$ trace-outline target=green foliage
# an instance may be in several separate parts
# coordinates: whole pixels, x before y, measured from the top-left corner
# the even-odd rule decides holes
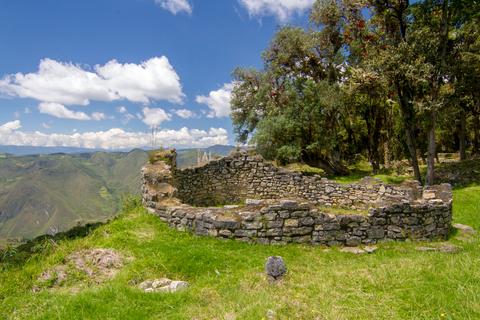
[[[325,175],[325,171],[319,168],[309,166],[309,165],[302,163],[292,163],[288,165],[287,164],[287,169],[300,172],[305,175],[309,176],[318,175],[322,176]]]
[[[316,0],[310,14],[311,26],[307,29],[290,26],[283,27],[276,34],[263,54],[264,70],[238,69],[234,72],[235,84],[232,101],[232,120],[237,138],[242,143],[249,141],[255,143],[263,156],[284,163],[300,161],[319,167],[334,175],[347,173],[345,165],[358,153],[366,155],[375,173],[390,165],[390,161],[410,158],[416,179],[421,180],[418,157],[428,160],[428,182],[433,183],[433,160],[438,144],[442,152],[460,150],[462,156],[470,144],[471,154],[480,154],[480,98],[478,91],[480,60],[479,4],[458,0],[424,0],[410,4],[406,1]]]
[[[142,207],[142,200],[141,196],[135,195],[124,195],[122,198],[122,203],[121,208],[122,208],[121,212],[130,212],[134,210]]]
[[[167,163],[169,162],[169,158],[166,156],[168,152],[168,150],[164,150],[163,148],[159,148],[161,149],[152,150],[148,152],[148,162],[151,164],[153,164],[159,161],[163,161]]]

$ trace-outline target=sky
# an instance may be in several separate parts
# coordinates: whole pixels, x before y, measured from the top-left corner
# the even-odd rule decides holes
[[[279,27],[286,24],[305,25],[309,9],[315,0],[30,0],[0,1],[0,145],[56,146],[107,149],[127,149],[152,146],[152,128],[156,128],[156,146],[184,148],[236,143],[230,119],[230,98],[233,85],[231,74],[236,67],[249,67],[262,68],[261,54]]]

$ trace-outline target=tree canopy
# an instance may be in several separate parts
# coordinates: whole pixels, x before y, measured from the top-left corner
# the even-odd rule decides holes
[[[347,164],[359,154],[365,154],[375,171],[388,166],[392,160],[409,159],[416,177],[420,182],[419,158],[427,163],[426,183],[434,184],[434,161],[438,151],[459,151],[462,158],[480,154],[480,32],[480,2],[476,0],[427,0],[411,3],[407,0],[317,0],[311,10],[308,28],[285,26],[276,33],[263,55],[264,66],[262,70],[238,68],[233,73],[235,84],[232,97],[232,119],[238,142],[253,142],[263,156],[283,163],[302,162],[319,167],[332,174],[348,174]]]

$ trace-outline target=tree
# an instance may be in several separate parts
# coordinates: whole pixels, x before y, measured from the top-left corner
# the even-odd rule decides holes
[[[434,184],[434,167],[438,144],[445,150],[460,150],[461,159],[466,158],[466,150],[471,140],[474,154],[480,152],[480,92],[478,88],[480,69],[479,2],[463,0],[425,0],[410,4],[409,0],[317,0],[312,8],[308,30],[296,27],[284,27],[279,30],[263,55],[264,70],[238,69],[233,73],[236,81],[232,102],[232,119],[239,142],[254,141],[263,156],[284,163],[298,161],[321,167],[330,173],[343,174],[347,172],[344,163],[351,160],[356,153],[366,154],[375,173],[392,158],[401,159],[408,155],[416,179],[421,181],[418,156],[427,163],[426,184]],[[458,124],[448,120],[458,116]]]
[[[338,71],[333,71],[332,52],[328,57],[322,56],[316,43],[318,35],[299,28],[285,27],[279,31],[263,55],[265,71],[237,69],[234,73],[236,84],[232,97],[232,118],[237,138],[241,142],[246,142],[253,134],[253,140],[257,145],[259,151],[268,159],[275,159],[285,163],[296,161],[302,161],[315,166],[321,167],[330,173],[345,174],[349,171],[342,163],[344,150],[342,141],[348,135],[342,127],[344,125],[340,89],[334,80],[338,75]]]

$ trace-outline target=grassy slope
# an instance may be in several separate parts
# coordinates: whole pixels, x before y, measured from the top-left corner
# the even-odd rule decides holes
[[[5,159],[0,159],[0,239],[25,237],[30,238],[46,233],[50,227],[57,227],[61,230],[66,230],[74,226],[79,222],[84,223],[94,221],[101,221],[113,216],[117,211],[121,196],[125,193],[138,193],[140,186],[140,169],[146,161],[147,156],[145,152],[136,150],[127,154],[98,152],[92,155],[60,155],[16,157]]]
[[[0,277],[0,318],[17,319],[235,319],[261,319],[266,317],[267,310],[273,310],[279,319],[480,319],[480,238],[477,234],[471,243],[452,242],[463,246],[464,250],[457,254],[415,251],[415,243],[387,243],[379,245],[379,250],[371,255],[356,256],[341,252],[336,248],[326,250],[320,247],[290,245],[282,247],[255,245],[195,236],[170,229],[156,217],[148,214],[142,209],[133,209],[109,224],[99,228],[86,238],[61,242],[55,247],[33,256],[23,265],[4,265]],[[49,267],[59,263],[70,253],[79,249],[95,247],[114,248],[133,258],[113,281],[98,286],[85,284],[86,288],[74,294],[65,289],[32,293],[31,289],[40,273]],[[455,191],[454,220],[480,229],[480,187],[469,187]],[[145,294],[128,283],[163,276],[190,281],[192,287],[185,292],[174,294]],[[263,275],[263,265],[268,255],[282,255],[285,259],[290,272],[280,285],[269,285]]]

